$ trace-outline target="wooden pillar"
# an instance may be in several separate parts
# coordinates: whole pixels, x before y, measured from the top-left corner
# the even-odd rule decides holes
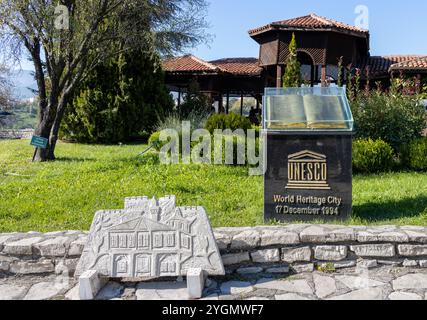
[[[257,113],[260,109],[260,102],[257,96],[256,101],[256,107]]]
[[[241,102],[240,109],[241,107],[240,113],[242,117],[243,115],[244,99],[244,95],[242,91],[241,93]]]
[[[178,108],[180,108],[181,104],[181,98],[182,90],[180,86],[178,89]]]
[[[321,76],[321,85],[322,87],[326,87],[327,83],[326,82],[326,72],[327,67],[326,65],[322,65]]]
[[[220,114],[223,113],[223,96],[221,92],[219,95],[218,113]]]
[[[316,75],[315,70],[315,66],[313,63],[311,66],[311,80],[310,78],[311,87],[314,87],[315,83],[315,79]]]
[[[277,88],[281,88],[283,85],[283,66],[278,64],[277,66],[277,70],[276,85]]]
[[[229,107],[230,97],[230,93],[231,92],[227,91],[226,102],[226,114],[229,114]]]

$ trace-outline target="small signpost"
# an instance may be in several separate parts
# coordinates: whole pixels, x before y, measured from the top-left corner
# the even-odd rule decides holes
[[[48,139],[38,136],[33,136],[30,145],[37,147],[35,149],[35,151],[32,160],[33,163],[38,149],[46,149],[48,145]]]

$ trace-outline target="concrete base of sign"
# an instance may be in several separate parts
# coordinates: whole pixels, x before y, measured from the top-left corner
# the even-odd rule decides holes
[[[81,300],[94,300],[100,290],[101,290],[109,280],[99,277],[98,271],[92,270],[88,270],[82,274],[79,278],[79,296]]]
[[[189,269],[187,275],[187,288],[190,300],[191,299],[198,299],[202,298],[206,279],[206,273],[200,268],[195,268],[193,269]]]

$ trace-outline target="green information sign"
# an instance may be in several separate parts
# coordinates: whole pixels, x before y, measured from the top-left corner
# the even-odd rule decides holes
[[[33,136],[30,144],[33,146],[35,146],[37,148],[46,149],[48,144],[48,139],[38,136]]]

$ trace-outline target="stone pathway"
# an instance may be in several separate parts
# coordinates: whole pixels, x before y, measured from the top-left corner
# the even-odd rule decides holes
[[[210,300],[357,300],[427,300],[427,270],[383,266],[375,269],[347,269],[334,272],[316,272],[280,277],[268,277],[262,274],[250,275],[229,276],[225,279],[208,279],[203,300]],[[0,300],[19,299],[27,300],[58,299],[74,300],[78,298],[78,287],[74,279],[62,276],[36,277],[26,276],[0,277]],[[187,299],[186,282],[176,282],[123,283],[111,282],[99,293],[97,299],[102,300],[183,300]]]

